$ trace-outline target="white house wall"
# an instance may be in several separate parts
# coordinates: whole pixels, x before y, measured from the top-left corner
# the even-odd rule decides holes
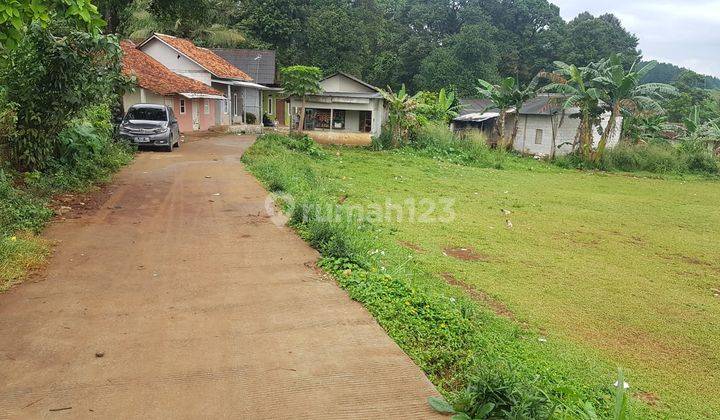
[[[134,92],[128,92],[123,95],[123,107],[125,113],[132,106],[136,104],[143,103],[162,105],[171,105],[171,97],[169,104],[166,100],[166,97],[155,93],[146,89],[136,88]]]
[[[323,101],[313,100],[307,100],[305,104],[305,108],[324,109],[330,109],[352,111],[372,111],[371,135],[378,136],[381,132],[382,125],[387,117],[387,113],[383,105],[383,99],[351,98],[354,102],[341,102],[344,98],[332,98],[338,102],[330,102],[328,97],[321,97]],[[355,118],[359,118],[358,113],[346,113],[346,126],[348,131],[359,131],[359,119],[353,122],[348,121],[348,115],[353,114]],[[291,114],[299,110],[302,104],[302,99],[293,97],[290,101],[290,110]]]
[[[171,70],[175,73],[197,80],[207,85],[211,85],[211,74],[206,70],[174,49],[156,38],[153,38],[141,47],[141,50]]]
[[[337,74],[320,82],[321,88],[327,92],[338,92],[361,93],[375,93],[375,91],[360,83],[359,83],[340,74]]]
[[[544,115],[521,115],[518,133],[514,146],[515,150],[524,153],[536,155],[552,155],[555,147],[555,155],[563,155],[571,152],[580,122],[580,118],[572,118],[566,113],[564,117],[560,114],[554,116]],[[620,129],[622,122],[622,117],[618,117],[617,129],[608,141],[607,147],[612,148],[618,143],[620,136]],[[542,144],[535,144],[537,128],[543,130]],[[596,129],[593,130],[594,146],[597,146],[601,136]],[[605,127],[609,119],[609,113],[603,117],[601,124]],[[555,140],[553,143],[553,124],[555,128]],[[511,125],[507,129],[512,130]]]

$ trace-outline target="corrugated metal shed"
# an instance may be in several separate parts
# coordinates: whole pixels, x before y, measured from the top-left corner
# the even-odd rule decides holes
[[[226,60],[252,77],[254,82],[265,85],[275,85],[276,62],[275,64],[276,56],[275,51],[270,50],[237,49],[225,48],[214,48],[212,51]]]

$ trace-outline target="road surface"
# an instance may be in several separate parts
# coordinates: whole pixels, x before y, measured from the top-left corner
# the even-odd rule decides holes
[[[359,304],[350,300],[342,289],[312,268],[318,255],[289,228],[276,226],[265,214],[266,192],[238,161],[242,153],[252,142],[252,137],[218,136],[188,141],[175,153],[142,152],[131,166],[122,171],[100,200],[98,208],[78,218],[54,222],[44,235],[59,242],[47,269],[40,275],[0,296],[0,418],[50,417],[55,418],[434,418],[425,399],[437,393],[424,375]]]

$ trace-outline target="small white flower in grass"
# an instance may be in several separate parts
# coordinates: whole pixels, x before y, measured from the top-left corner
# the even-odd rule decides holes
[[[543,343],[547,342],[547,338],[543,337],[539,337],[538,340],[539,342]]]
[[[453,303],[457,302],[455,301],[457,300],[453,297],[449,297],[451,298],[449,300]]]
[[[624,381],[623,384],[623,388],[625,389],[629,389],[630,387],[629,383],[628,383]],[[613,384],[614,387],[617,388],[619,384],[619,381],[615,381]]]

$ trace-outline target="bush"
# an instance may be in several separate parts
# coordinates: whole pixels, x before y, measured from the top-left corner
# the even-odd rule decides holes
[[[8,176],[6,172],[0,169],[0,241],[3,236],[13,235],[18,231],[26,231],[39,232],[52,215],[52,211],[45,206],[45,200],[20,189],[14,186],[12,179]]]
[[[562,168],[596,169],[607,171],[642,172],[648,172],[662,174],[682,174],[687,173],[713,175],[720,173],[720,167],[717,159],[705,148],[692,148],[672,145],[668,142],[658,141],[644,144],[630,144],[625,142],[618,144],[615,148],[606,150],[601,160],[596,163],[584,161],[576,154],[556,157],[553,162]]]
[[[468,131],[457,134],[452,132],[445,124],[430,123],[421,127],[417,132],[411,145],[423,155],[448,162],[482,167],[490,167],[498,169],[502,169],[510,153],[502,149],[491,149],[487,144],[487,140],[483,134],[477,131]]]
[[[46,170],[56,156],[58,137],[88,104],[111,102],[124,80],[120,72],[120,48],[114,36],[95,35],[71,29],[61,20],[54,20],[46,27],[36,24],[31,25],[20,44],[10,52],[7,60],[0,70],[0,85],[4,85],[7,103],[15,104],[16,116],[16,125],[14,134],[3,138],[10,162],[19,170]]]
[[[254,115],[256,114],[248,113],[246,115],[246,123],[251,125],[256,123],[257,121],[257,117]]]

